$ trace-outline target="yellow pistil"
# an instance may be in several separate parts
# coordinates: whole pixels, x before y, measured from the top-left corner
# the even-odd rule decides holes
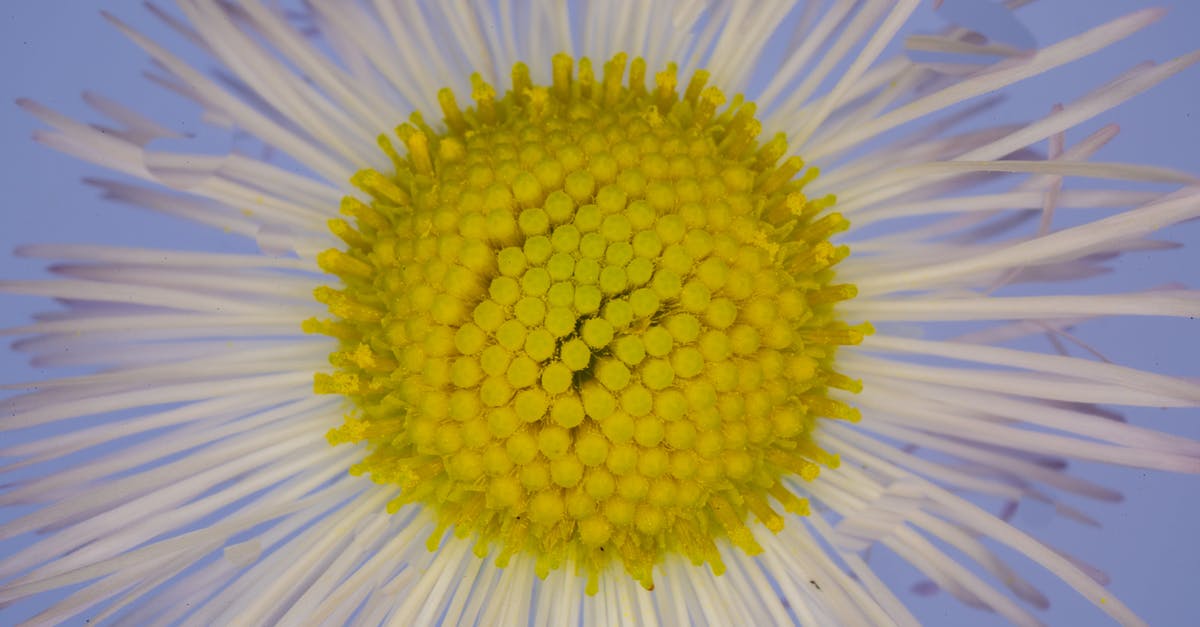
[[[368,453],[351,471],[402,488],[390,511],[415,502],[433,510],[441,528],[476,539],[478,555],[494,554],[501,567],[515,554],[535,555],[539,575],[572,564],[595,592],[597,576],[615,561],[649,589],[654,567],[670,552],[723,571],[715,544],[722,538],[752,555],[761,550],[754,536],[756,523],[775,533],[784,527],[783,511],[804,516],[808,506],[786,479],[811,480],[838,460],[814,444],[818,418],[857,419],[856,410],[827,396],[828,388],[857,391],[859,384],[833,370],[837,346],[857,343],[871,329],[839,323],[833,306],[857,293],[853,285],[834,284],[832,268],[847,252],[826,240],[847,226],[829,198],[808,199],[801,190],[817,174],[788,153],[783,135],[760,145],[753,104],[706,85],[707,72],[681,83],[672,64],[647,89],[645,61],[633,59],[628,87],[621,84],[627,58],[623,53],[604,64],[599,78],[589,62],[560,55],[553,59],[552,85],[535,87],[522,63],[513,68],[513,89],[502,97],[478,76],[472,77],[474,107],[462,111],[449,89],[438,94],[446,131],[433,131],[418,115],[395,131],[408,153],[402,157],[385,136],[379,142],[395,164],[394,174],[362,170],[352,180],[369,201],[347,198],[330,228],[347,246],[320,254],[318,264],[342,282],[315,292],[335,319],[305,322],[305,330],[338,338],[332,374],[316,374],[315,391],[346,396],[353,404],[344,424],[327,435],[330,443],[366,442]]]

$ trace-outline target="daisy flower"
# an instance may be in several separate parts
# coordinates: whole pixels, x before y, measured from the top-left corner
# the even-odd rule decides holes
[[[1118,131],[1093,120],[1191,66],[1200,55],[1115,67],[1108,78],[1016,121],[1001,102],[1011,86],[1047,84],[1162,18],[1155,8],[1078,26],[1071,35],[1039,46],[1021,24],[1024,1],[702,2],[181,2],[172,11],[149,5],[170,36],[107,19],[154,60],[146,78],[189,104],[151,117],[132,103],[88,92],[89,123],[29,99],[18,104],[41,123],[40,143],[112,171],[87,181],[106,198],[209,227],[221,236],[205,251],[85,244],[24,244],[19,256],[53,261],[51,279],[2,281],[0,291],[57,299],[58,308],[7,331],[38,369],[66,369],[51,379],[11,385],[0,419],[4,468],[0,610],[36,625],[83,619],[128,624],[693,624],[918,625],[908,586],[1026,625],[1039,624],[1047,577],[1121,624],[1142,623],[1107,587],[1106,556],[1077,556],[1028,532],[1030,516],[1095,526],[1089,502],[1121,499],[1109,485],[1072,472],[1074,462],[1183,473],[1200,473],[1200,442],[1123,417],[1128,408],[1195,408],[1198,384],[1108,358],[1103,333],[1093,345],[1075,333],[1111,316],[1194,318],[1200,297],[1168,277],[1144,276],[1129,286],[1092,280],[1132,257],[1172,246],[1155,234],[1200,215],[1195,177],[1167,167],[1107,161],[1102,150]]]

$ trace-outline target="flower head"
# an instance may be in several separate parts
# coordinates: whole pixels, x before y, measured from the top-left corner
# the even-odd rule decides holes
[[[0,505],[36,504],[31,513],[0,523],[0,537],[46,536],[13,550],[0,567],[0,604],[38,604],[41,593],[81,583],[67,598],[40,606],[39,622],[87,613],[126,621],[547,624],[682,623],[915,624],[913,615],[873,570],[876,546],[907,560],[935,588],[1014,622],[1032,624],[1047,598],[1001,557],[1003,546],[1041,565],[1120,622],[1139,619],[1104,588],[1100,572],[1039,542],[1008,521],[1014,503],[1042,502],[1086,522],[1060,493],[1110,500],[1116,493],[1067,474],[1065,459],[1200,473],[1200,443],[1122,422],[1100,405],[1196,407],[1200,390],[1193,382],[1075,355],[1061,346],[1079,320],[1110,315],[1196,316],[1200,298],[1184,288],[1082,296],[1071,284],[1103,272],[1109,259],[1154,246],[1150,234],[1200,214],[1193,177],[1164,168],[1090,161],[1115,132],[1109,126],[1070,144],[1065,133],[1186,68],[1200,55],[1139,67],[1027,124],[997,125],[978,118],[998,102],[958,106],[1094,53],[1155,21],[1157,11],[1137,12],[1040,49],[1000,27],[1019,23],[998,4],[977,25],[957,7],[946,12],[965,24],[908,39],[909,55],[886,52],[920,3],[728,3],[312,4],[297,13],[256,3],[191,2],[159,15],[220,64],[210,75],[113,18],[157,63],[153,77],[242,138],[228,156],[160,148],[172,132],[109,100],[88,97],[116,126],[82,125],[28,100],[21,105],[49,126],[41,141],[126,176],[93,181],[110,197],[254,238],[262,254],[197,253],[78,245],[24,247],[26,255],[66,259],[56,280],[0,283],[1,290],[60,298],[64,310],[14,330],[41,363],[86,366],[88,373],[49,381],[5,400],[0,429],[31,435],[0,450],[11,461]],[[973,322],[967,334],[914,333],[906,324]],[[1057,209],[1103,210],[1104,216],[1064,228]],[[1032,351],[1023,338],[1047,335],[1060,354]],[[1044,282],[1049,294],[1019,291]]]

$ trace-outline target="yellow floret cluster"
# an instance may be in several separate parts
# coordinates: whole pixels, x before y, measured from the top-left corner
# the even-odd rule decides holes
[[[832,306],[855,295],[854,286],[832,284],[832,268],[848,251],[827,241],[847,223],[829,208],[834,199],[807,200],[801,189],[817,173],[787,153],[782,135],[760,145],[753,103],[726,99],[699,71],[679,95],[674,66],[656,75],[647,89],[644,62],[635,58],[624,84],[627,57],[618,54],[597,79],[588,60],[557,55],[551,86],[534,86],[524,65],[514,67],[512,90],[498,99],[493,88],[474,76],[474,107],[462,111],[448,89],[439,94],[446,131],[434,131],[418,114],[396,130],[408,153],[402,156],[385,136],[379,143],[395,164],[393,174],[364,170],[353,179],[367,201],[348,198],[330,227],[347,245],[320,255],[320,267],[341,278],[341,286],[316,290],[334,318],[308,321],[305,329],[337,337],[341,348],[330,357],[334,372],[316,374],[316,391],[345,395],[353,404],[343,426],[330,432],[330,443],[366,442],[368,454],[352,471],[401,488],[390,509],[417,502],[434,510],[442,527],[476,539],[480,557],[494,553],[501,567],[517,552],[536,555],[539,575],[569,564],[592,580],[615,562],[649,589],[654,566],[670,552],[723,570],[716,546],[724,538],[751,554],[760,550],[748,526],[756,519],[774,532],[785,524],[780,510],[804,514],[808,505],[783,482],[790,475],[809,480],[837,460],[813,444],[817,418],[856,419],[856,410],[827,397],[828,387],[857,390],[858,385],[832,369],[837,346],[857,343],[870,328],[845,326],[836,319]]]

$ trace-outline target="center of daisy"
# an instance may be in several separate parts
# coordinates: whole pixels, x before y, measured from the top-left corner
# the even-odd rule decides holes
[[[808,510],[796,487],[836,461],[813,443],[814,422],[821,417],[856,418],[854,410],[826,396],[828,387],[858,388],[832,368],[836,346],[859,342],[865,330],[838,323],[832,305],[855,295],[853,286],[831,284],[831,267],[847,253],[826,240],[847,224],[828,209],[833,199],[808,200],[801,190],[817,173],[787,153],[782,135],[760,145],[753,104],[734,97],[732,104],[698,71],[680,97],[673,65],[644,86],[645,62],[635,58],[625,85],[625,54],[610,60],[598,82],[588,61],[557,55],[550,87],[534,86],[524,64],[514,68],[512,90],[502,97],[475,75],[474,107],[461,111],[449,89],[439,93],[446,130],[434,130],[418,115],[397,129],[406,157],[380,137],[395,172],[361,171],[353,180],[369,200],[345,199],[342,212],[354,221],[332,220],[329,226],[348,246],[321,254],[320,266],[341,279],[341,287],[316,290],[335,319],[306,322],[306,329],[338,338],[333,374],[316,374],[317,392],[344,394],[353,404],[343,426],[329,433],[330,443],[366,442],[368,454],[351,472],[402,488],[390,510],[416,502],[432,509],[443,528],[476,538],[480,556],[496,551],[501,566],[516,552],[536,555],[540,575],[568,563],[593,577],[615,562],[649,588],[653,567],[670,552],[723,569],[716,546],[725,539],[751,554],[760,550],[749,527],[756,520],[775,532],[784,526],[779,509],[801,514]]]

